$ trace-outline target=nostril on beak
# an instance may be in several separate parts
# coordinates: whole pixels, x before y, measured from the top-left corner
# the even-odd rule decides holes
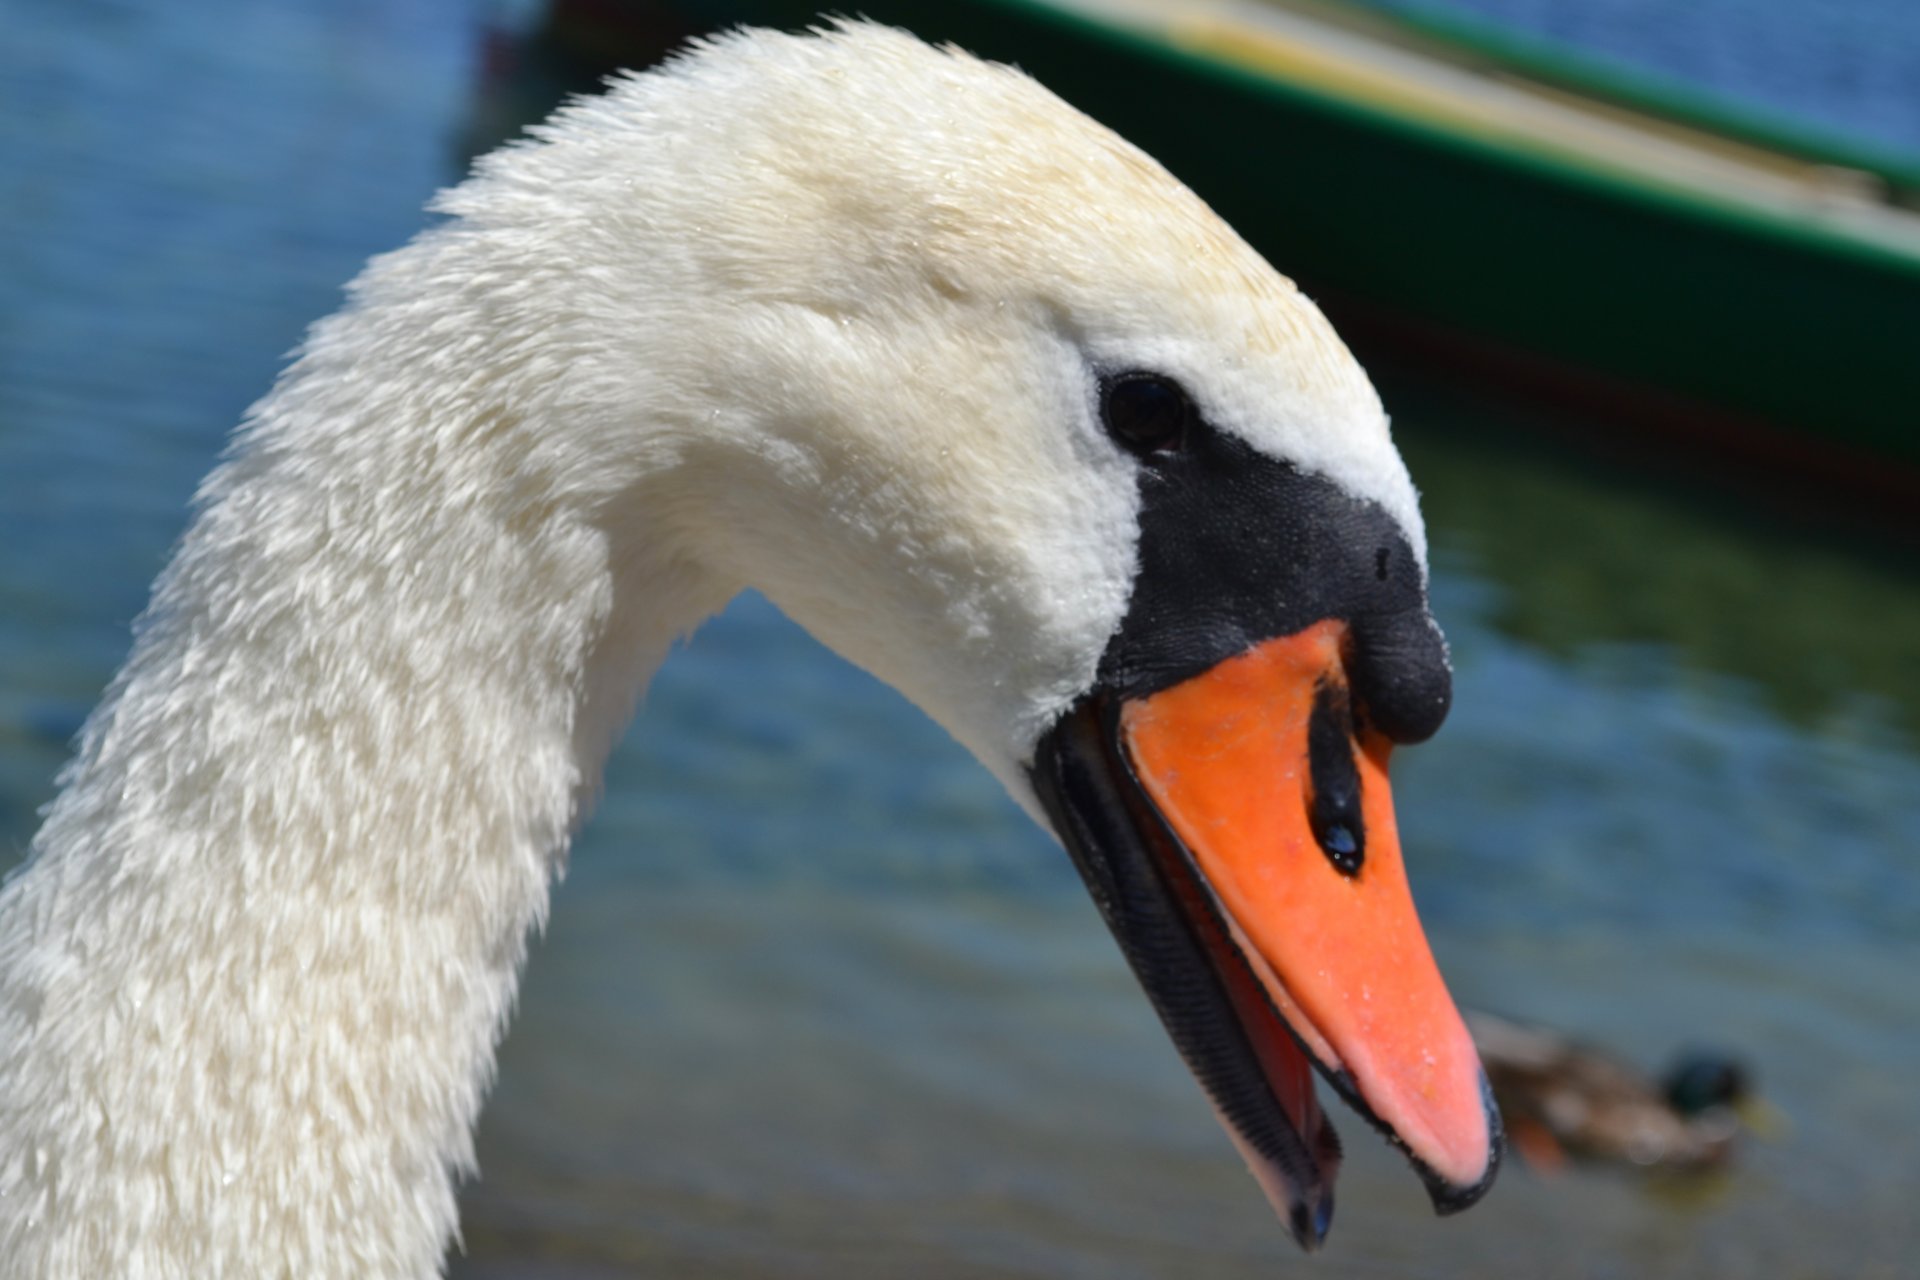
[[[1309,825],[1323,852],[1338,871],[1349,877],[1359,874],[1365,852],[1365,828],[1361,800],[1361,781],[1354,757],[1354,727],[1349,693],[1345,687],[1327,679],[1317,687],[1308,725],[1308,789],[1307,802]]]

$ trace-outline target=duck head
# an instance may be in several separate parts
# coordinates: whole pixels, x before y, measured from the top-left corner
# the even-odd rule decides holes
[[[1437,730],[1451,698],[1447,650],[1428,608],[1426,546],[1417,501],[1372,385],[1316,308],[1157,163],[1016,72],[859,23],[808,38],[740,33],[569,111],[537,147],[508,152],[447,202],[472,234],[508,234],[522,222],[584,262],[627,256],[631,271],[584,276],[575,386],[591,393],[563,416],[606,423],[646,405],[613,510],[647,515],[625,531],[723,583],[755,585],[833,648],[904,691],[979,757],[1064,844],[1179,1050],[1295,1239],[1314,1248],[1327,1233],[1341,1148],[1313,1092],[1315,1072],[1410,1157],[1443,1213],[1471,1204],[1490,1184],[1500,1132],[1472,1043],[1437,973],[1409,894],[1387,777],[1391,751]],[[635,176],[630,149],[642,133],[705,159]],[[597,187],[600,199],[551,204],[543,192]],[[594,484],[621,474],[600,450]]]

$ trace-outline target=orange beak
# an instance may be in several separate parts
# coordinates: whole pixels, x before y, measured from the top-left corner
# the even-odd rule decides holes
[[[1417,917],[1402,860],[1388,781],[1389,740],[1357,723],[1342,669],[1346,624],[1324,621],[1292,636],[1271,640],[1196,677],[1122,707],[1119,732],[1138,784],[1187,849],[1236,945],[1286,1029],[1343,1095],[1387,1133],[1421,1168],[1442,1211],[1470,1204],[1489,1179],[1497,1156],[1496,1129],[1477,1052],[1445,988]]]
[[[1167,686],[1128,694],[1096,688],[1043,739],[1032,771],[1037,791],[1135,973],[1256,1178],[1300,1245],[1315,1249],[1330,1226],[1341,1148],[1313,1093],[1313,1069],[1409,1156],[1443,1214],[1472,1205],[1490,1185],[1500,1157],[1500,1125],[1471,1039],[1444,986],[1414,910],[1400,852],[1387,777],[1388,742],[1348,686],[1351,638],[1346,623],[1330,620],[1269,641]]]

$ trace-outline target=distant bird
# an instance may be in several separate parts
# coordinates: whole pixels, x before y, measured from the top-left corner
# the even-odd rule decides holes
[[[1370,382],[1319,312],[1159,165],[1019,73],[851,22],[808,37],[740,31],[568,108],[438,201],[446,219],[369,267],[243,426],[157,587],[128,661],[87,725],[25,869],[0,890],[0,1278],[433,1277],[456,1227],[455,1195],[531,928],[640,690],[672,645],[747,585],[932,714],[1063,840],[1171,1034],[1284,1223],[1309,1248],[1327,1233],[1340,1149],[1314,1095],[1314,1067],[1411,1157],[1443,1212],[1475,1201],[1494,1176],[1500,1141],[1483,1075],[1412,910],[1386,779],[1389,751],[1435,731],[1451,698],[1446,648],[1428,609],[1425,539],[1414,492]]]
[[[1692,1052],[1681,1058],[1658,1080],[1600,1049],[1538,1026],[1516,1023],[1477,1010],[1464,1013],[1501,1110],[1509,1146],[1530,1165],[1543,1172],[1558,1172],[1570,1158],[1680,1171],[1712,1169],[1726,1163],[1744,1126],[1770,1127],[1772,1112],[1754,1094],[1747,1069],[1718,1052]]]

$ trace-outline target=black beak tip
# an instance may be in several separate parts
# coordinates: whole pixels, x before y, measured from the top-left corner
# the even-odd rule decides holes
[[[1482,1199],[1495,1181],[1505,1150],[1503,1123],[1489,1085],[1483,1075],[1482,1080],[1482,1095],[1488,1123],[1490,1150],[1486,1170],[1476,1182],[1464,1186],[1448,1181],[1420,1162],[1415,1161],[1415,1166],[1428,1192],[1436,1214],[1440,1216],[1450,1216],[1469,1208]]]
[[[1293,1204],[1288,1225],[1290,1234],[1303,1251],[1310,1254],[1316,1252],[1323,1246],[1332,1224],[1334,1199],[1331,1187],[1322,1187],[1316,1201],[1309,1203],[1304,1197]]]

